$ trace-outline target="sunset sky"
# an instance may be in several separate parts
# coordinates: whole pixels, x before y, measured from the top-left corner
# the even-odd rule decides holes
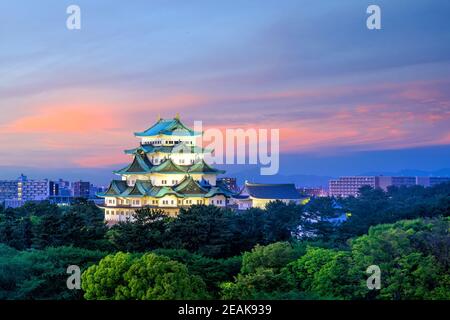
[[[416,158],[427,157],[427,150],[435,147],[444,152],[429,157],[429,169],[439,169],[443,162],[449,163],[450,129],[450,1],[379,0],[243,1],[71,1],[51,0],[30,1],[0,1],[0,166],[98,167],[122,164],[128,160],[122,151],[135,146],[137,141],[132,132],[144,130],[156,121],[157,116],[172,117],[178,112],[187,125],[201,119],[206,127],[229,128],[278,128],[281,134],[281,151],[286,154],[324,155],[393,150],[417,150]],[[371,31],[366,28],[366,9],[369,4],[379,4],[382,10],[382,30]],[[66,29],[66,7],[74,3],[81,7],[81,30],[73,31]],[[404,169],[410,165],[405,157]]]

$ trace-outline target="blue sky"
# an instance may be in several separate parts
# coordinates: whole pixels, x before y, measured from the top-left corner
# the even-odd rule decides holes
[[[0,166],[104,167],[127,162],[121,150],[133,147],[137,142],[132,133],[150,126],[158,116],[173,117],[178,111],[187,123],[202,119],[206,127],[279,128],[281,133],[281,151],[287,155],[298,155],[299,159],[349,159],[348,171],[388,170],[392,167],[437,170],[449,162],[450,128],[450,34],[450,1],[419,1],[407,0],[373,1],[350,0],[346,1],[114,1],[18,1],[0,2],[0,132]],[[65,29],[66,9],[72,3],[81,7],[82,29],[75,32]],[[366,28],[366,9],[369,4],[378,4],[382,11],[382,30],[371,31]],[[298,171],[320,171],[317,165],[305,163]],[[384,152],[398,155],[393,158],[383,157]],[[286,163],[286,171],[298,170]],[[385,160],[373,161],[376,154]],[[411,154],[418,161],[410,163]]]

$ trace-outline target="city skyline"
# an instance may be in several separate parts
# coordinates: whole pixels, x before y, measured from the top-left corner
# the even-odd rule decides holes
[[[448,168],[450,157],[450,110],[449,75],[450,31],[446,23],[449,3],[437,0],[432,8],[418,1],[377,1],[383,12],[383,30],[371,31],[365,28],[367,3],[354,1],[344,3],[304,1],[300,7],[298,1],[268,2],[248,1],[237,6],[237,2],[217,3],[199,1],[195,7],[179,2],[169,3],[137,1],[126,5],[77,1],[82,13],[82,30],[70,31],[65,28],[67,0],[51,6],[45,3],[34,4],[18,2],[0,4],[2,48],[0,52],[0,142],[4,151],[0,155],[0,167],[30,167],[32,176],[38,167],[61,169],[59,175],[67,168],[107,170],[130,160],[123,152],[123,146],[134,145],[137,141],[133,135],[135,129],[144,129],[160,115],[169,118],[179,112],[188,124],[201,119],[206,128],[280,128],[282,160],[281,173],[287,175],[303,174],[324,175],[361,174],[370,171],[398,171],[404,169],[431,171]],[[411,21],[410,17],[418,11],[421,18]]]

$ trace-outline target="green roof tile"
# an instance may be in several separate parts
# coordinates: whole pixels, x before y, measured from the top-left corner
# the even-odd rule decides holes
[[[187,172],[190,173],[202,173],[217,174],[221,174],[225,173],[225,171],[216,169],[207,164],[203,159],[202,159],[190,167]]]
[[[186,173],[187,168],[185,168],[181,166],[176,164],[169,158],[162,163],[152,168],[151,172],[158,173],[178,173],[176,174],[182,173]]]
[[[205,195],[208,191],[207,189],[203,187],[190,176],[187,176],[173,189],[177,192],[186,195],[196,195],[200,194]]]
[[[192,153],[195,154],[211,153],[214,150],[210,149],[201,148],[197,146],[191,146],[184,143],[180,143],[172,146],[154,146],[149,144],[147,145],[142,145],[134,149],[130,149],[123,151],[127,154],[134,154],[138,152],[143,152],[147,154],[161,153],[168,154]]]
[[[136,153],[134,157],[133,162],[128,166],[122,169],[115,171],[114,172],[114,173],[119,174],[128,174],[126,173],[132,174],[147,173],[151,172],[153,166],[151,162],[150,162],[145,154],[141,153]]]
[[[160,134],[178,136],[196,136],[202,134],[199,132],[195,132],[191,129],[183,124],[177,117],[173,119],[159,119],[156,124],[155,124],[143,132],[139,132],[135,133],[135,136],[144,137],[160,135]]]
[[[127,187],[127,182],[123,180],[112,180],[109,187],[108,188],[103,194],[99,194],[99,196],[103,197],[108,196],[117,196],[121,194],[125,191],[127,190],[128,186]]]
[[[126,181],[122,180],[113,180],[105,193],[98,195],[101,197],[113,196],[114,197],[143,197],[147,196],[159,198],[169,195],[174,195],[179,198],[190,197],[200,197],[209,198],[218,195],[223,195],[227,197],[231,197],[235,194],[222,185],[211,187],[202,186],[190,176],[186,176],[178,185],[172,187],[170,186],[153,186],[150,181],[145,180],[137,180],[134,186],[128,186]]]

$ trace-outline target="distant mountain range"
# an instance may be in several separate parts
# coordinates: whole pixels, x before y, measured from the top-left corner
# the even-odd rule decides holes
[[[373,171],[364,173],[361,175],[374,175],[395,176],[442,176],[446,177],[450,176],[450,168],[444,168],[434,171],[429,171],[410,169],[406,169],[395,172],[379,171]]]

